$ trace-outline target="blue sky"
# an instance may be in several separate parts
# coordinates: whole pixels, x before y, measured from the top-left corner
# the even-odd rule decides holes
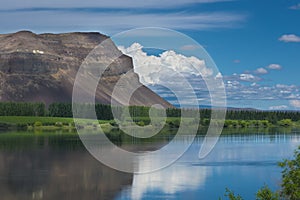
[[[300,0],[238,0],[234,1],[226,0],[184,0],[180,1],[162,0],[141,1],[137,0],[118,0],[112,1],[107,0],[93,1],[67,0],[63,1],[55,0],[49,1],[27,0],[1,0],[0,23],[2,33],[13,32],[26,29],[38,32],[96,31],[110,35],[126,30],[146,26],[164,27],[179,31],[193,38],[205,48],[214,60],[223,76],[226,87],[229,106],[240,107],[251,107],[263,109],[300,109],[300,83],[299,79],[300,69]]]

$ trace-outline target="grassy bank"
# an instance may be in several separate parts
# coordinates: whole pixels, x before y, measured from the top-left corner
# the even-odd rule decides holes
[[[36,129],[49,131],[54,130],[59,130],[63,129],[67,130],[70,129],[74,129],[75,131],[75,125],[74,120],[73,118],[51,117],[37,117],[17,116],[0,116],[0,129],[23,129],[31,130]],[[99,124],[104,126],[105,128],[105,124],[109,123],[112,121],[104,120],[97,120],[97,121],[89,119],[76,119],[78,123],[77,124],[78,128],[84,128],[91,129],[96,128],[100,125]]]
[[[52,117],[38,117],[16,116],[0,116],[0,129],[11,129],[34,130],[44,130],[48,131],[55,130],[75,130],[75,124],[73,118]],[[235,128],[239,129],[242,128],[258,128],[281,127],[300,127],[300,121],[293,121],[290,119],[284,119],[272,123],[267,120],[225,120],[224,128]],[[102,120],[80,119],[76,119],[77,123],[76,124],[77,128],[88,129],[97,129],[100,125],[104,131],[109,131],[113,128],[119,128],[116,122],[112,120]],[[181,119],[178,117],[168,117],[166,120],[165,128],[172,129],[177,129],[181,124]],[[142,126],[148,125],[150,123],[150,119],[147,117],[136,117],[132,119],[137,125]],[[196,126],[194,118],[184,118],[184,126]],[[199,123],[199,127],[207,127],[210,123],[210,119],[201,119]],[[131,124],[129,118],[125,124],[125,125],[130,126]],[[163,120],[160,120],[157,125],[160,125],[165,123]]]

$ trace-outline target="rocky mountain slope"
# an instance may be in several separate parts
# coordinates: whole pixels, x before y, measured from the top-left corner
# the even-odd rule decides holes
[[[121,54],[117,48],[109,38],[99,33],[75,33],[53,34],[37,34],[27,31],[22,31],[11,34],[4,34],[0,35],[0,101],[34,102],[41,101],[49,104],[52,102],[71,102],[74,82],[77,71],[88,54],[100,43],[106,39],[108,45],[101,49],[102,53],[108,55],[111,53],[117,53]],[[123,81],[122,92],[127,93],[126,88],[131,88],[137,84],[141,86],[135,91],[130,100],[130,105],[143,105],[150,106],[154,104],[160,104],[167,108],[172,106],[148,88],[140,84],[138,75],[133,72],[133,66],[132,59],[126,55],[122,55],[108,66],[97,88],[95,99],[99,103],[110,104],[114,87],[118,80],[125,74],[127,74]],[[122,99],[113,99],[114,104],[122,104]],[[92,79],[93,74],[88,74]]]

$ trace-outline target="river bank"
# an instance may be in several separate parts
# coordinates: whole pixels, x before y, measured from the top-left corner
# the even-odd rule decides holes
[[[103,120],[81,119],[76,119],[76,125],[73,118],[51,117],[39,117],[17,116],[0,116],[0,130],[33,130],[54,131],[61,130],[70,131],[74,131],[77,129],[98,130],[101,126],[101,128],[104,132],[109,132],[113,129],[119,129],[119,125],[113,120]],[[279,121],[275,123],[271,123],[267,120],[225,120],[224,125],[224,133],[226,133],[226,130],[238,130],[238,132],[242,132],[243,128],[247,128],[259,130],[260,129],[285,128],[300,128],[300,121],[293,121],[289,119],[285,119]],[[170,117],[160,123],[165,123],[163,129],[172,130],[180,128],[181,123],[180,118],[176,117]],[[125,125],[129,126],[133,124],[142,127],[148,125],[150,122],[150,118],[134,118],[133,120],[135,123],[128,121]],[[207,128],[209,124],[209,119],[202,119],[199,123],[199,132],[201,132]],[[196,122],[191,118],[187,118],[183,120],[185,121],[184,125],[188,127],[197,126]]]

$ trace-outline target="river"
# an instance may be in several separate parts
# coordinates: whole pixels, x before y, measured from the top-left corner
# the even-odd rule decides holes
[[[7,200],[46,199],[76,200],[89,199],[109,199],[124,200],[131,199],[135,200],[144,199],[183,199],[212,200],[224,196],[225,188],[229,188],[247,199],[251,200],[255,198],[255,192],[266,183],[273,190],[279,189],[281,180],[281,168],[277,167],[278,162],[285,158],[292,158],[293,152],[300,144],[300,131],[292,129],[273,129],[272,131],[256,130],[245,131],[241,130],[228,131],[220,137],[218,142],[211,153],[204,159],[197,158],[204,137],[199,136],[184,155],[172,165],[156,172],[143,174],[134,174],[119,172],[100,163],[84,148],[76,133],[10,132],[0,132],[0,189],[1,199]],[[138,166],[147,168],[149,164],[163,160],[170,155],[162,155],[158,160],[144,159],[138,161]],[[135,142],[126,141],[119,146],[133,149],[141,144]],[[156,140],[147,143],[147,147],[162,145],[160,141]],[[183,136],[182,141],[175,143],[182,146],[185,141]]]

